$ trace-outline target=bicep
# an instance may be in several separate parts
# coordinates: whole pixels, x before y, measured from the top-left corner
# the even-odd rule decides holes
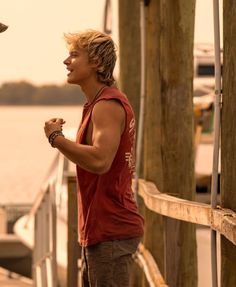
[[[92,142],[93,146],[99,150],[101,156],[110,162],[112,162],[114,158],[120,143],[120,139],[124,128],[125,117],[125,113],[124,109],[121,104],[115,101],[109,101],[101,101],[97,103],[94,109],[92,116],[93,127],[92,138]]]

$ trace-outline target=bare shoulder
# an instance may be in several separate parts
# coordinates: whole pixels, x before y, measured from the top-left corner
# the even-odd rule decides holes
[[[117,100],[100,100],[94,107],[93,109],[92,118],[97,120],[101,119],[108,120],[113,120],[117,121],[122,122],[125,120],[125,112],[124,108],[121,103]]]

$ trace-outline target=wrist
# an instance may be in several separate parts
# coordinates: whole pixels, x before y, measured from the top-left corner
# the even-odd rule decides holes
[[[56,136],[53,142],[52,147],[55,148],[59,148],[60,146],[61,141],[59,141],[63,138],[65,138],[65,137],[63,134],[61,135]]]
[[[63,135],[62,131],[55,131],[53,132],[49,135],[48,140],[52,147],[55,147],[54,142],[55,144],[55,139],[58,137],[64,137],[64,133]]]

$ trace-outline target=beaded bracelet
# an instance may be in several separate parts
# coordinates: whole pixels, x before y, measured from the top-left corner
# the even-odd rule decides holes
[[[52,147],[54,147],[53,143],[55,139],[57,136],[61,136],[64,137],[63,133],[60,131],[55,131],[51,133],[48,139],[50,144],[51,144]]]
[[[53,132],[49,135],[48,140],[50,144],[51,142],[51,140],[55,133],[56,134],[60,132],[59,130]]]

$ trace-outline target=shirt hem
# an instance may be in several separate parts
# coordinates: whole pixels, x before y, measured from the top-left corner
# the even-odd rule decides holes
[[[108,237],[99,239],[91,240],[80,240],[79,244],[83,247],[87,247],[93,245],[103,242],[110,241],[120,240],[124,240],[133,238],[137,237],[141,237],[145,234],[143,233],[139,233],[134,235],[120,236]]]

